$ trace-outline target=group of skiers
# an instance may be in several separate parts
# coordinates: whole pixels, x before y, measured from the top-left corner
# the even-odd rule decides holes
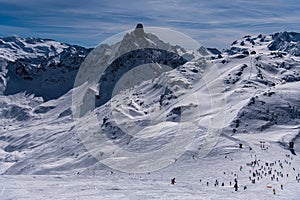
[[[280,179],[285,178],[289,178],[289,173],[285,173],[283,172],[287,165],[291,166],[292,164],[290,160],[294,160],[292,156],[288,154],[285,155],[289,159],[287,160],[285,159],[283,163],[281,160],[277,160],[273,162],[262,162],[258,159],[257,159],[255,154],[255,160],[250,163],[248,163],[245,165],[252,168],[249,171],[250,174],[249,179],[251,183],[255,184],[256,181],[259,181],[265,177],[269,176],[271,181],[275,181],[280,182]],[[276,193],[276,189],[271,186],[267,186],[268,188],[272,188],[273,194],[275,195]],[[285,189],[284,188],[282,183],[280,186],[281,190]],[[293,166],[293,171],[297,170]],[[299,182],[300,180],[300,175],[299,177]],[[277,168],[276,170],[276,166],[278,166]],[[297,181],[297,177],[296,175],[296,179]]]
[[[280,161],[282,160],[277,160],[273,162],[264,162],[259,159],[257,159],[256,155],[254,155],[254,161],[250,162],[245,165],[252,168],[249,171],[250,174],[249,179],[252,184],[255,184],[257,180],[258,181],[262,180],[265,177],[270,176],[271,181],[275,181],[279,182],[284,177],[288,178],[289,174],[282,171],[285,167],[284,164],[289,165],[291,165],[291,161],[287,160],[283,162]],[[230,180],[229,185],[233,187],[235,191],[238,191],[239,185],[238,186],[237,174],[231,172],[232,175],[234,175],[234,185]],[[225,186],[225,183],[223,182],[222,181],[221,185],[217,179],[213,182],[215,187],[219,186]],[[276,194],[276,190],[275,188],[271,186],[267,186],[267,188],[271,188],[274,195]],[[300,173],[298,173],[296,177],[296,181],[300,182]],[[172,180],[171,178],[171,183],[173,186],[176,182],[174,177]],[[286,157],[292,160],[293,160],[293,157],[287,154]],[[284,188],[283,184],[281,184],[279,189],[283,190]],[[240,166],[240,171],[244,170],[243,166]],[[244,190],[246,190],[248,186],[244,186]],[[206,185],[209,186],[209,182],[206,182]],[[296,171],[296,170],[293,166],[293,170]],[[279,168],[275,169],[277,165]],[[224,175],[227,173],[223,171]],[[199,182],[202,182],[201,178]],[[225,158],[227,157],[226,155]]]
[[[234,184],[233,188],[234,186],[235,191],[238,191],[238,182],[236,178],[234,180]],[[174,178],[171,179],[171,184],[174,185],[176,183],[176,179]],[[215,185],[215,187],[219,185],[219,183],[217,179],[215,181],[214,187]],[[225,186],[224,182],[222,182],[221,185],[222,187]],[[244,185],[244,190],[247,189],[246,185],[245,187]],[[209,186],[209,182],[207,182],[206,185]],[[232,184],[230,180],[230,182],[230,187]],[[200,182],[202,181],[200,178]]]

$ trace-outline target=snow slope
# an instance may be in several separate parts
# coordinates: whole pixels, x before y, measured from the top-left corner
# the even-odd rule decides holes
[[[296,33],[285,32],[267,36],[248,36],[236,41],[226,50],[218,54],[208,54],[203,57],[199,55],[182,65],[155,78],[118,93],[111,100],[82,116],[79,121],[73,121],[71,103],[72,95],[81,92],[80,87],[69,91],[63,95],[46,102],[41,98],[21,92],[9,95],[4,92],[0,99],[0,121],[3,125],[0,129],[0,167],[1,171],[0,194],[1,199],[50,199],[54,195],[60,199],[217,199],[299,199],[300,193],[298,189],[300,183],[296,180],[300,173],[299,162],[300,93],[299,86],[300,75],[299,38]],[[114,159],[123,158],[129,166],[134,167],[130,155],[124,154],[123,149],[133,152],[152,152],[169,143],[177,135],[191,144],[183,147],[183,154],[176,149],[165,157],[159,155],[147,161],[145,166],[150,172],[134,173],[124,167],[124,162],[116,163]],[[294,141],[296,155],[292,154],[288,146],[290,141]],[[233,188],[234,177],[239,181],[239,191],[235,192]],[[128,35],[120,42],[118,48],[125,48]],[[176,185],[171,185],[169,180],[175,176],[177,181]],[[105,132],[105,140],[97,135],[98,131]],[[3,73],[9,71],[9,65],[2,65]],[[216,179],[225,186],[213,186]],[[146,124],[151,127],[148,131],[140,128]],[[112,142],[117,148],[106,146],[108,141]],[[135,38],[131,39],[137,44],[144,42]],[[11,56],[5,60],[16,59],[19,54],[15,55]],[[89,122],[96,115],[97,124]],[[115,168],[111,168],[100,163],[98,159]],[[169,89],[158,87],[167,83]],[[99,149],[105,150],[104,154],[98,155]],[[136,133],[133,135],[124,135],[124,132]],[[59,47],[54,52],[60,51],[66,47]],[[248,165],[255,161],[260,165]],[[165,162],[169,165],[159,169]],[[273,194],[272,188],[276,188],[276,195]],[[18,174],[32,176],[14,176]],[[243,144],[243,148],[239,148],[239,144]],[[113,47],[105,46],[108,50]]]

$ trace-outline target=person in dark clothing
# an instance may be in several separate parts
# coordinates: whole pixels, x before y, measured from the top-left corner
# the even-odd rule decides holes
[[[234,180],[235,184],[234,185],[235,191],[238,191],[238,182],[236,178]]]
[[[218,186],[218,180],[215,181],[215,186]]]
[[[234,185],[235,191],[238,191],[238,186],[236,182]]]
[[[171,183],[173,186],[176,182],[174,177],[172,180],[171,178]]]

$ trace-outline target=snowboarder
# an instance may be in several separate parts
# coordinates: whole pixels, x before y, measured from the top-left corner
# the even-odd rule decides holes
[[[275,187],[273,190],[273,193],[275,196],[276,192]]]
[[[171,183],[173,186],[176,182],[174,177],[172,180],[171,178]]]

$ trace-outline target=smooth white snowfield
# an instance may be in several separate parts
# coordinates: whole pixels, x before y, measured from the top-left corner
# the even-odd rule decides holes
[[[242,199],[250,200],[255,199],[271,199],[298,200],[300,195],[299,186],[295,179],[296,173],[292,168],[299,167],[300,162],[298,157],[287,158],[281,148],[275,145],[271,145],[269,149],[264,151],[259,149],[259,143],[255,142],[252,145],[254,152],[250,152],[246,150],[241,151],[234,146],[221,147],[221,148],[234,153],[219,155],[203,159],[193,159],[186,157],[181,160],[162,170],[148,174],[131,174],[115,172],[111,175],[110,170],[105,170],[95,175],[80,175],[76,176],[62,175],[2,175],[0,178],[0,195],[1,199],[58,199],[66,200],[73,199],[161,199]],[[270,180],[271,175],[263,176],[263,179],[253,184],[247,178],[252,175],[248,171],[259,168],[246,167],[246,163],[253,161],[255,154],[260,161],[261,165],[265,166],[265,162],[272,162],[280,160],[283,162],[283,170],[277,164],[272,168],[284,173],[284,177],[279,179],[279,182]],[[234,174],[237,174],[240,189],[236,192],[233,187]],[[175,185],[170,185],[170,179],[175,177],[176,181]],[[276,195],[274,195],[272,189],[266,186],[271,186],[276,189]],[[217,178],[219,182],[219,186],[213,186]],[[256,141],[256,139],[244,138],[248,141]],[[284,163],[285,160],[291,162],[291,165]],[[244,167],[240,172],[240,166]],[[281,184],[285,187],[281,190]],[[224,186],[220,185],[224,181]],[[244,191],[244,186],[248,187]],[[285,176],[289,173],[289,177]],[[230,187],[230,180],[232,184]]]
[[[231,48],[220,55],[207,55],[206,60],[207,65],[203,65],[203,59],[195,59],[150,81],[142,83],[117,95],[106,104],[80,118],[81,122],[76,127],[72,115],[72,93],[80,92],[80,88],[75,88],[59,98],[45,102],[40,98],[23,93],[0,97],[0,174],[0,199],[156,199],[300,199],[300,183],[295,179],[300,178],[299,140],[300,118],[300,58],[294,55],[297,49],[293,46],[291,53],[286,49],[288,45],[284,43],[286,52],[270,51],[268,46],[274,41],[270,35],[269,36],[247,37],[234,43]],[[155,150],[171,141],[176,133],[182,136],[189,131],[194,132],[191,144],[185,147],[183,156],[173,156],[172,152],[168,152],[170,156],[166,158],[153,157],[150,163],[159,164],[166,160],[171,164],[155,171],[133,174],[121,160],[118,166],[125,169],[109,168],[96,159],[99,148],[105,142],[79,137],[77,130],[88,128],[87,137],[96,131],[95,125],[106,131],[106,137],[123,149],[138,152]],[[131,140],[114,131],[117,126],[129,132],[135,131],[149,122],[155,131],[135,132],[137,137]],[[190,125],[191,129],[177,132],[178,114],[174,111],[180,104],[183,109],[182,127]],[[114,152],[117,148],[106,148],[109,157],[113,159],[129,159],[119,152]],[[155,87],[155,83],[168,82],[176,95],[167,92],[161,87]],[[297,155],[293,155],[287,146],[290,141],[294,141]],[[209,137],[208,132],[211,127],[218,131],[216,137]],[[92,116],[97,116],[98,124],[87,123]],[[233,187],[235,177],[238,182],[239,189],[235,192]],[[219,71],[209,71],[209,66],[216,66]],[[175,177],[177,182],[172,186],[170,180]],[[204,82],[205,77],[210,77],[210,81]],[[260,164],[248,166],[254,161]],[[220,184],[214,186],[216,178]],[[158,133],[160,128],[167,132]],[[239,148],[239,144],[243,144],[243,148]]]

